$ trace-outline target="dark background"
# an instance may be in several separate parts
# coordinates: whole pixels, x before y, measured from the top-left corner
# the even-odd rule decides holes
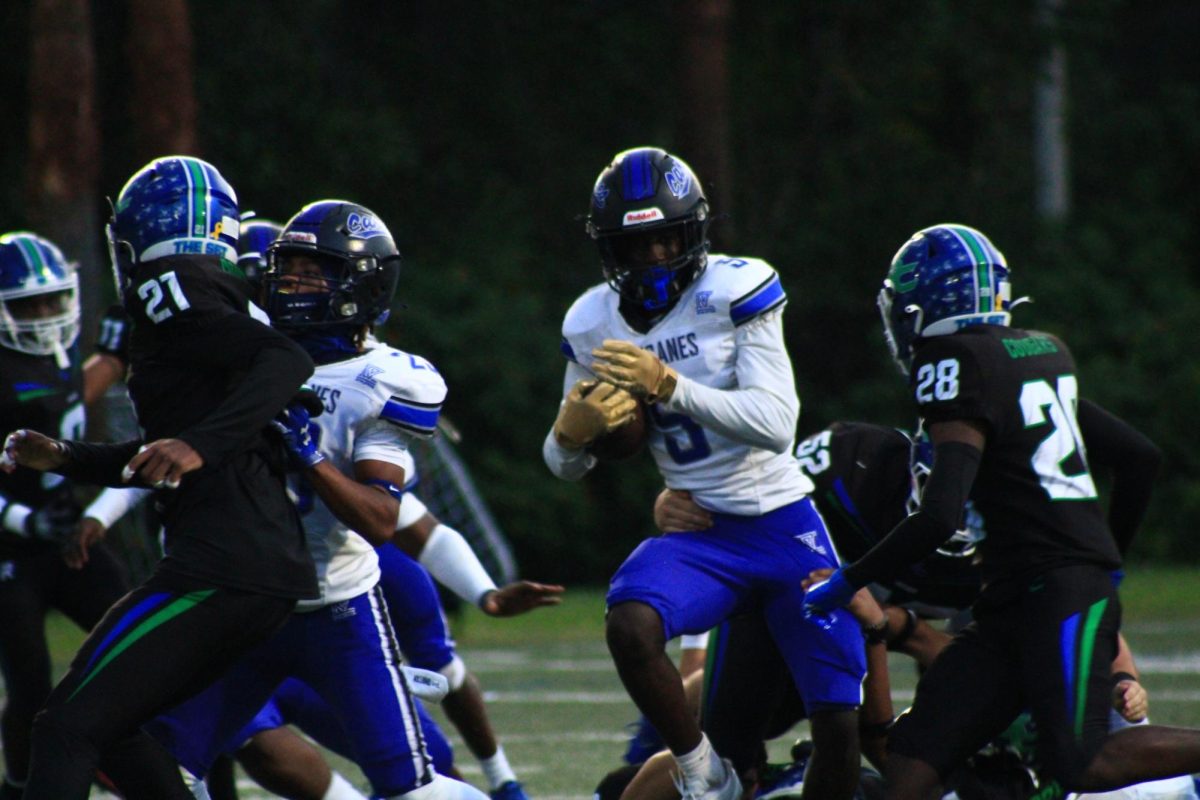
[[[801,435],[841,418],[911,424],[906,388],[886,353],[873,300],[893,253],[914,230],[940,222],[959,221],[982,229],[1008,257],[1016,293],[1036,299],[1016,312],[1015,323],[1062,334],[1079,360],[1082,392],[1150,433],[1168,455],[1149,521],[1132,550],[1134,559],[1200,560],[1200,332],[1200,60],[1200,6],[1190,0],[966,3],[923,0],[901,3],[726,0],[662,3],[615,0],[390,2],[177,0],[26,0],[1,7],[0,228],[30,227],[58,241],[85,266],[88,335],[111,293],[100,233],[109,197],[150,157],[190,152],[213,162],[238,190],[244,208],[281,222],[311,199],[343,196],[371,207],[388,223],[406,258],[396,310],[382,337],[437,363],[452,390],[445,411],[464,432],[463,453],[508,535],[527,577],[600,583],[649,529],[649,506],[661,483],[648,458],[601,468],[578,486],[553,479],[539,452],[561,393],[559,323],[573,297],[600,278],[598,258],[580,223],[594,178],[615,152],[633,146],[658,144],[691,161],[722,218],[712,228],[715,251],[764,257],[778,269],[791,299],[785,322],[803,405]]]

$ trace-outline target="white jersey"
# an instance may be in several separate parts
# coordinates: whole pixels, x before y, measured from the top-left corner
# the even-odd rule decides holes
[[[782,337],[781,312],[787,298],[775,270],[763,260],[710,255],[707,268],[685,291],[670,312],[644,335],[631,328],[619,312],[619,295],[605,283],[589,289],[571,306],[564,320],[562,349],[569,362],[564,384],[564,396],[577,379],[591,376],[592,352],[606,339],[626,340],[651,351],[678,372],[680,379],[671,400],[649,407],[649,446],[668,487],[690,491],[698,503],[709,510],[742,515],[760,515],[806,496],[813,488],[791,453],[799,407],[792,368]],[[570,451],[558,445],[551,432],[542,450],[554,474],[571,480],[581,477],[596,461],[584,451]]]
[[[333,466],[346,475],[353,475],[354,462],[371,459],[406,466],[411,464],[407,451],[410,437],[432,437],[447,389],[442,377],[426,359],[380,344],[363,354],[347,360],[318,366],[309,383],[324,404],[324,412],[312,421],[319,430],[319,450]],[[299,602],[297,610],[311,610],[360,595],[379,581],[378,559],[372,545],[340,521],[300,476],[291,476],[290,483],[304,523],[308,547],[316,563],[321,599]]]

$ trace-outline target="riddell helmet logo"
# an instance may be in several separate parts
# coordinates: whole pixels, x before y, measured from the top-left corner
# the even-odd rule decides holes
[[[623,222],[625,226],[633,225],[666,219],[663,213],[657,206],[652,208],[628,212],[624,215]]]

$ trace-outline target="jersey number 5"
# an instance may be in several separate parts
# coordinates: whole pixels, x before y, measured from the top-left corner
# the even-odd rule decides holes
[[[1082,454],[1083,444],[1076,420],[1075,411],[1078,401],[1077,379],[1072,375],[1061,375],[1053,388],[1045,379],[1024,383],[1019,400],[1027,429],[1050,423],[1051,429],[1035,451],[1031,463],[1040,483],[1052,500],[1083,500],[1097,498],[1094,483]],[[1078,451],[1079,471],[1069,475],[1066,465]]]
[[[147,317],[156,324],[172,316],[174,311],[169,304],[165,304],[164,286],[167,288],[176,310],[181,311],[187,310],[190,306],[174,271],[170,271],[145,282],[138,287],[137,293],[140,298],[146,301],[145,312]]]

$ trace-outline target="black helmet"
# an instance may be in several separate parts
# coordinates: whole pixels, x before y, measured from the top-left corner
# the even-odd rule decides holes
[[[668,309],[705,268],[709,243],[706,236],[709,219],[708,202],[698,179],[685,162],[661,149],[644,147],[620,152],[596,180],[587,220],[587,232],[597,243],[606,280],[625,299],[635,304],[641,311],[652,313]],[[652,232],[677,235],[679,244],[677,254],[662,262],[638,260],[634,244],[641,236]]]
[[[276,326],[284,330],[342,325],[373,325],[388,313],[396,288],[401,258],[392,236],[381,220],[369,209],[347,201],[324,200],[309,204],[289,220],[267,251],[268,268],[265,279],[267,312]],[[307,255],[320,266],[321,276],[300,277],[284,275],[284,258],[298,254]],[[310,291],[296,291],[298,284],[310,287]]]

